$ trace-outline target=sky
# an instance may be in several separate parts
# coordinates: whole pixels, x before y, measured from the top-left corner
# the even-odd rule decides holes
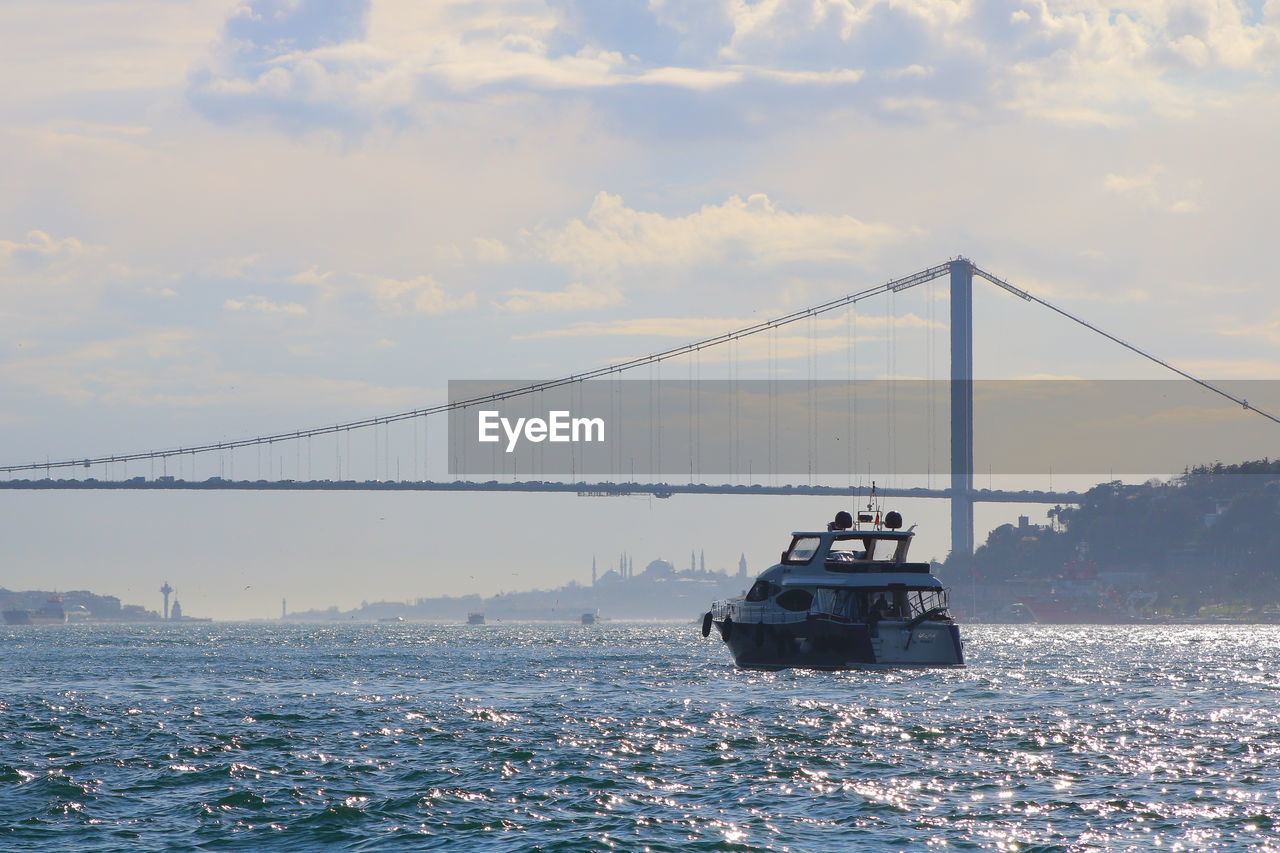
[[[5,463],[176,446],[330,423],[441,402],[449,379],[544,378],[567,374],[791,311],[962,255],[1187,369],[1217,378],[1280,378],[1280,312],[1268,250],[1274,242],[1280,130],[1280,1],[916,0],[474,0],[247,0],[11,0],[0,6],[0,441]],[[680,498],[667,501],[529,497],[76,494],[0,492],[1,586],[89,588],[141,601],[168,578],[188,612],[231,619],[274,615],[284,594],[298,608],[583,581],[592,555],[676,556],[699,544],[762,569],[790,529],[818,524],[838,509],[795,499]],[[775,358],[747,347],[732,365],[707,354],[699,375],[804,377],[808,369],[841,379],[855,337],[858,377],[945,375],[946,289],[941,285],[858,307],[856,336],[839,323],[781,335]],[[1006,293],[977,285],[975,369],[979,377],[1159,378],[1159,370]],[[410,447],[435,457],[443,426],[390,436],[397,461],[347,460],[369,476],[444,476],[444,459],[411,460]],[[945,508],[920,506],[923,545],[945,552]],[[293,477],[304,463],[283,455],[218,462]],[[514,553],[525,567],[518,578],[497,574]],[[1230,457],[1231,448],[1206,448],[1206,461]]]

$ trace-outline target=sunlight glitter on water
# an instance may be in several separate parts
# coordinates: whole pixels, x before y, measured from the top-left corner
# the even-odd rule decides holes
[[[1264,662],[1280,660],[1280,628],[978,626],[966,629],[971,664],[966,670],[750,673],[734,670],[723,648],[687,625],[604,624],[591,629],[562,625],[495,626],[479,631],[439,625],[74,627],[11,630],[1,635],[0,849],[153,850],[205,848],[221,850],[828,850],[1280,850],[1273,839],[1280,821],[1280,678]]]

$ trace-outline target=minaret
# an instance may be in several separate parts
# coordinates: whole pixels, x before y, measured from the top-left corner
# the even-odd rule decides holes
[[[700,553],[700,567],[702,572],[705,573],[706,571],[705,556],[705,548]]]
[[[697,567],[697,561],[695,552],[691,551],[691,556],[690,573],[696,571]]]
[[[740,557],[738,573],[739,577],[746,577],[747,573],[747,564],[745,558],[745,553],[742,553]]]
[[[170,609],[169,598],[174,590],[166,581],[159,591],[163,596],[163,619],[167,621],[170,617]]]
[[[596,559],[593,554],[592,567],[592,587],[596,587],[597,577],[597,568]]]
[[[281,603],[281,615],[280,617],[283,622],[286,619],[287,609],[287,603],[285,598],[282,598]]]

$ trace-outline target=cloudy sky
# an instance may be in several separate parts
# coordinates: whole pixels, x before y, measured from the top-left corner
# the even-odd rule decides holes
[[[0,425],[5,463],[121,452],[315,425],[440,402],[448,379],[562,375],[821,301],[962,254],[1189,369],[1224,378],[1280,378],[1280,310],[1268,248],[1274,243],[1280,130],[1280,0],[888,0],[434,0],[11,0],[0,6]],[[270,615],[287,587],[303,607],[485,588],[486,578],[436,577],[420,557],[440,526],[477,535],[497,517],[510,522],[513,549],[536,527],[594,521],[570,546],[529,548],[527,586],[578,576],[593,551],[642,550],[619,529],[637,506],[583,509],[584,500],[406,498],[373,510],[373,501],[231,496],[222,501],[5,493],[6,586],[88,587],[127,595],[159,585],[159,572],[193,592],[187,609],[223,616]],[[1149,377],[1154,370],[1002,292],[979,288],[976,363],[980,376]],[[945,369],[945,287],[862,306],[856,319],[860,376],[926,376]],[[778,536],[740,541],[726,515],[758,517],[750,526],[805,526],[810,506],[687,501],[644,506],[652,525],[643,556],[685,553],[696,535],[722,541],[727,567],[741,550],[776,553]],[[742,354],[742,375],[805,375],[807,347],[783,342],[774,361]],[[831,372],[846,363],[847,329],[838,323],[812,332]],[[225,572],[259,578],[262,600],[235,599],[208,579]],[[406,477],[416,435],[394,439]],[[462,544],[439,553],[475,562]],[[210,527],[219,545],[198,547]]]

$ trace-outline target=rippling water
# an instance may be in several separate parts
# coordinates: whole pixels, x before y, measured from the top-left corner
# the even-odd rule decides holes
[[[0,629],[0,850],[389,850],[695,851],[700,850],[1280,850],[1280,628],[967,626],[967,670],[761,674],[736,671],[719,641],[702,639],[693,625],[606,624],[590,628],[564,625],[450,626],[391,625],[336,627],[233,625]]]

